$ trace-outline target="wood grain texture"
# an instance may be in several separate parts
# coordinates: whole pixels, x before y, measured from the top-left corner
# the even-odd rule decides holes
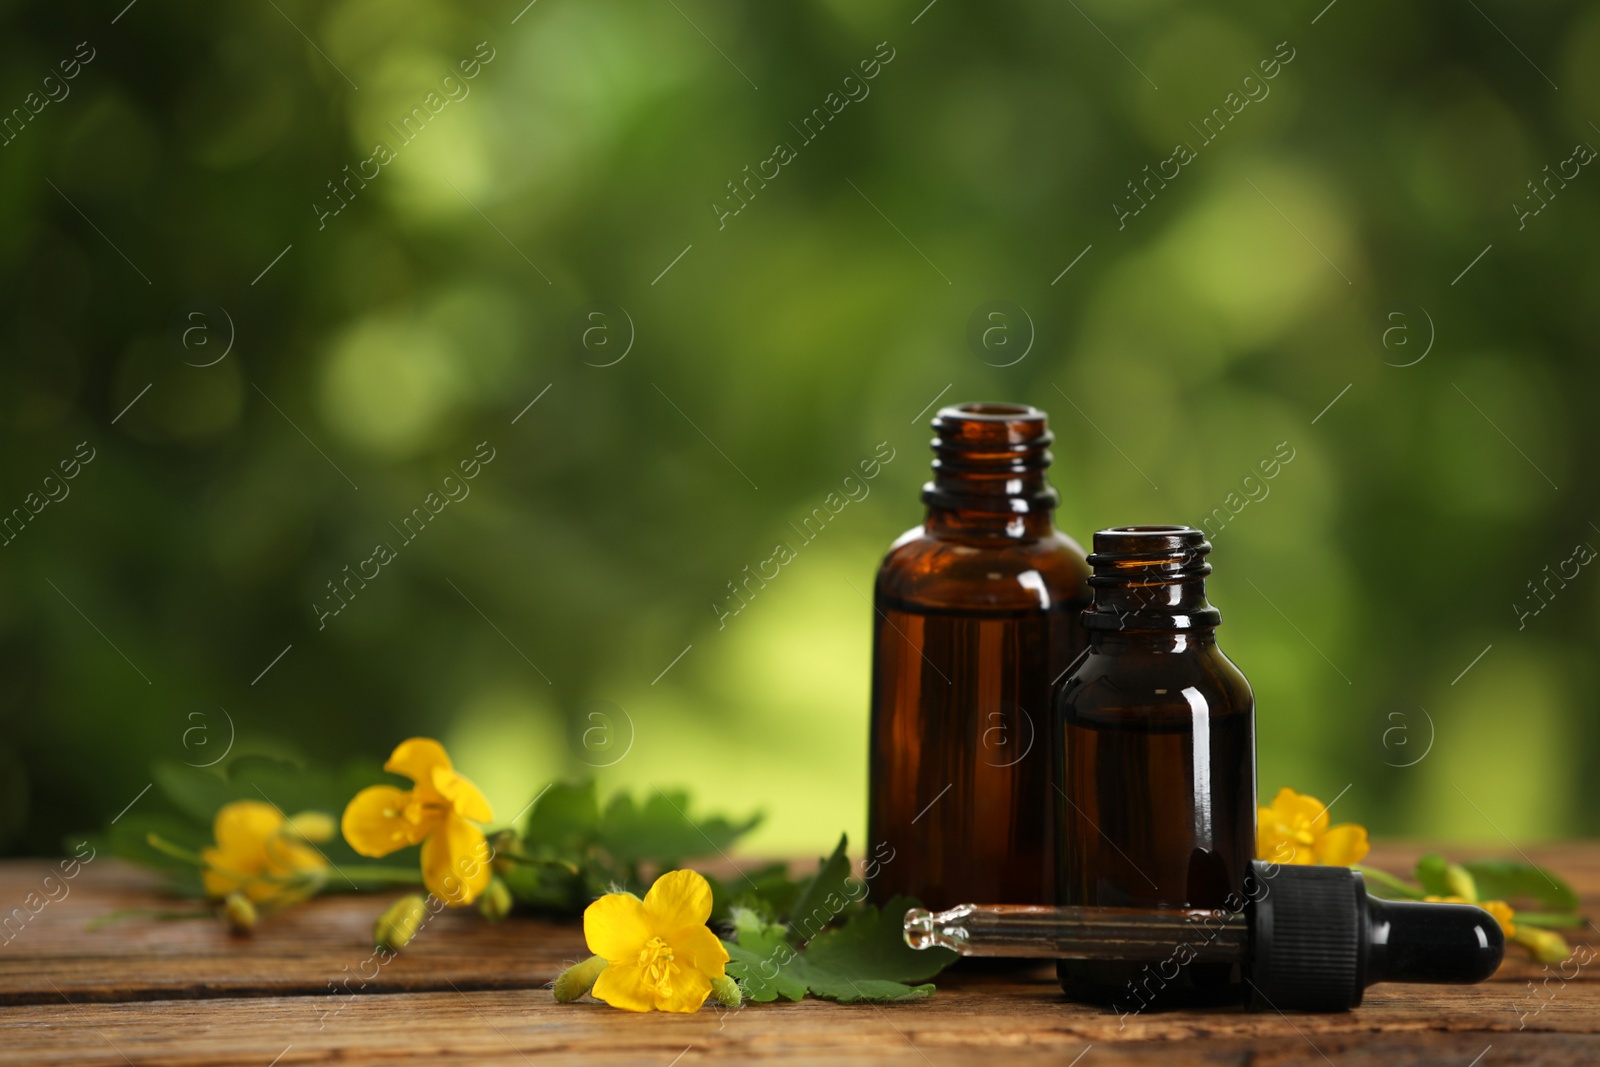
[[[397,959],[380,969],[370,965],[370,922],[390,896],[326,898],[264,921],[253,938],[234,938],[216,922],[129,920],[93,931],[85,924],[120,908],[175,907],[148,874],[97,858],[0,945],[0,1064],[287,1065],[307,1063],[672,1063],[733,1062],[975,1064],[1003,1054],[1008,1064],[1121,1064],[1471,1064],[1600,1063],[1600,959],[1567,981],[1516,954],[1492,981],[1472,988],[1375,986],[1359,1010],[1338,1016],[1172,1012],[1124,1018],[1062,1001],[1048,967],[1007,975],[953,973],[940,978],[938,996],[912,1005],[845,1007],[817,1001],[755,1006],[731,1013],[710,1007],[693,1016],[631,1015],[596,1004],[554,1005],[546,986],[563,965],[586,954],[577,926],[516,919],[492,928],[471,912],[444,912]],[[1527,853],[1573,881],[1590,915],[1600,914],[1600,844],[1527,848]],[[49,863],[0,863],[0,910],[44,899]],[[1391,844],[1376,850],[1371,862],[1400,873],[1426,848]],[[1592,929],[1573,932],[1572,943],[1600,946]]]

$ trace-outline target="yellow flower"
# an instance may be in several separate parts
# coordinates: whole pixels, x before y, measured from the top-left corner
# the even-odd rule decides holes
[[[1462,896],[1451,895],[1445,896],[1429,895],[1424,897],[1424,901],[1473,904],[1487,911],[1496,919],[1504,934],[1509,939],[1518,931],[1514,921],[1515,912],[1506,902],[1498,900],[1480,901],[1470,900]]]
[[[236,891],[242,891],[250,901],[281,906],[314,892],[329,864],[325,858],[290,831],[287,819],[274,805],[258,801],[244,800],[225,804],[218,812],[213,823],[217,846],[201,849],[203,886],[211,898],[225,898]]]
[[[1258,810],[1257,858],[1280,864],[1349,866],[1357,863],[1368,853],[1370,846],[1366,829],[1358,824],[1346,824],[1330,827],[1326,806],[1314,797],[1299,794],[1284,786],[1269,807],[1263,807]]]
[[[589,905],[584,914],[584,931],[589,950],[608,962],[593,986],[592,995],[612,1006],[632,1011],[695,1012],[711,992],[713,980],[724,978],[729,954],[706,924],[712,909],[712,892],[705,878],[693,870],[678,870],[660,876],[642,900],[626,892],[605,895]]]
[[[341,824],[344,837],[359,854],[378,858],[404,847],[421,843],[421,866],[424,884],[436,896],[452,906],[472,903],[491,881],[491,856],[484,833],[476,824],[494,819],[490,805],[473,783],[453,770],[450,759],[438,741],[414,737],[397,746],[383,769],[412,779],[416,786],[408,792],[387,784],[365,788],[352,799],[344,811]]]

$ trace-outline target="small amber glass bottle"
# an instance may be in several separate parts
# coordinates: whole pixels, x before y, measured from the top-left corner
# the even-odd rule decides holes
[[[1197,528],[1139,525],[1098,531],[1091,556],[1094,605],[1083,617],[1090,639],[1087,655],[1060,686],[1052,730],[1058,780],[1058,903],[1134,907],[1241,907],[1250,862],[1255,856],[1254,700],[1248,682],[1217,646],[1215,632],[1221,616],[1205,599],[1209,544]],[[1240,994],[1237,964],[1187,963],[1180,953],[1163,965],[1063,960],[1057,966],[1064,990],[1076,998],[1138,1006],[1225,1001]]]
[[[1046,414],[1032,407],[990,403],[945,407],[933,419],[934,478],[922,489],[927,519],[894,542],[876,577],[870,752],[869,847],[881,861],[871,891],[877,900],[905,892],[938,909],[964,902],[1047,903],[1053,901],[1053,811],[1048,744],[1052,685],[1083,650],[1082,613],[1089,600],[1088,567],[1080,546],[1054,528],[1052,514],[1059,498],[1044,474],[1052,460]]]

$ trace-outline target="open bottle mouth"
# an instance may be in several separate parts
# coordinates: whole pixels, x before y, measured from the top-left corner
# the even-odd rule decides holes
[[[1097,530],[1093,540],[1094,551],[1087,557],[1093,571],[1088,581],[1095,593],[1094,605],[1084,616],[1085,627],[1092,630],[1183,630],[1213,627],[1220,622],[1220,613],[1205,600],[1204,579],[1213,570],[1205,558],[1212,548],[1200,529],[1174,525],[1136,525]]]
[[[936,453],[942,449],[951,451],[1044,448],[1054,439],[1048,428],[1048,415],[1043,411],[1028,405],[992,402],[975,402],[944,407],[937,412],[931,424],[936,435],[934,446]]]
[[[934,478],[924,487],[923,502],[939,507],[1019,514],[1052,510],[1060,500],[1043,475],[1054,459],[1048,449],[1053,441],[1046,412],[1028,405],[994,402],[974,402],[943,407],[930,423],[935,434],[932,441]]]
[[[1108,528],[1096,532],[1093,541],[1093,552],[1087,557],[1094,571],[1091,583],[1100,577],[1108,583],[1201,577],[1212,572],[1205,558],[1212,548],[1202,531],[1193,527],[1174,525],[1136,525]]]
[[[1026,405],[997,402],[969,402],[941,409],[940,415],[952,411],[965,415],[999,419],[1032,418],[1045,419],[1045,413],[1039,409]]]

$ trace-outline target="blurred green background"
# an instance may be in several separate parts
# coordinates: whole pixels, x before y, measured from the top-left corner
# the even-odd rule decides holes
[[[1600,543],[1594,413],[1599,179],[1573,148],[1600,140],[1600,10],[1588,5],[1118,2],[709,4],[705,0],[275,1],[206,6],[99,0],[89,5],[0,4],[0,261],[4,284],[0,509],[23,508],[0,549],[0,851],[55,851],[64,833],[105,823],[149,783],[151,762],[273,751],[319,762],[381,758],[406,735],[438,735],[507,819],[550,777],[597,772],[604,784],[687,784],[707,806],[769,813],[752,849],[810,851],[863,828],[871,576],[890,539],[920,519],[931,404],[980,399],[1034,402],[1052,413],[1061,526],[1085,544],[1098,526],[1211,519],[1222,644],[1256,687],[1262,796],[1290,783],[1381,833],[1502,842],[1600,831],[1585,773],[1600,756],[1595,647],[1600,581],[1574,546]],[[727,618],[729,590],[884,441],[895,457],[737,616]],[[383,541],[398,554],[333,617],[330,589]],[[452,485],[470,487],[406,543],[400,521]],[[483,441],[495,456],[470,483],[444,481]],[[1266,482],[1255,469],[1286,442],[1294,457]],[[81,441],[92,460],[61,480]]]

